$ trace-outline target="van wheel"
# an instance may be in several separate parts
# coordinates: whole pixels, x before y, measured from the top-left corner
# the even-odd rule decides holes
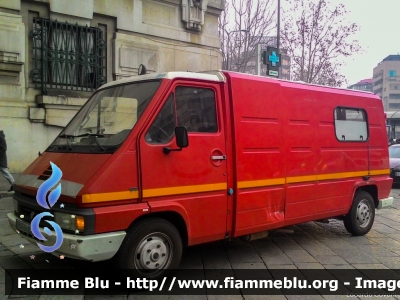
[[[157,218],[152,218],[140,221],[128,230],[127,235],[124,240],[117,255],[116,260],[117,266],[122,269],[130,269],[135,270],[138,276],[146,278],[156,278],[162,275],[169,269],[173,269],[178,267],[182,256],[182,241],[178,230],[169,222],[163,219]]]
[[[354,199],[350,212],[345,216],[344,221],[344,225],[347,231],[353,235],[359,236],[367,234],[370,230],[374,222],[375,212],[375,207],[374,202],[370,194],[366,192],[362,191],[357,193]]]

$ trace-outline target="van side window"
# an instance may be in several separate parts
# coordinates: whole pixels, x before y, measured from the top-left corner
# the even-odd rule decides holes
[[[175,129],[176,119],[174,105],[174,95],[175,94],[171,93],[163,107],[150,127],[150,128],[146,134],[145,138],[148,143],[157,144],[166,143],[170,141],[174,135]]]
[[[367,116],[365,111],[361,109],[350,108],[336,107],[335,110],[335,130],[336,136],[339,141],[366,141],[368,138],[368,131]]]
[[[188,132],[217,132],[216,106],[215,95],[214,91],[212,89],[195,87],[176,87],[176,104],[178,120],[178,126],[185,126]]]

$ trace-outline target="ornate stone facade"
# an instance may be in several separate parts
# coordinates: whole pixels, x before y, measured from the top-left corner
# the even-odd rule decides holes
[[[103,82],[136,75],[140,64],[144,64],[149,72],[159,72],[176,70],[195,71],[221,68],[220,41],[218,35],[218,18],[224,6],[224,0],[84,0],[0,0],[0,93],[0,128],[6,133],[9,149],[9,164],[11,172],[22,172],[40,151],[44,151],[60,131],[87,99],[93,90]],[[56,41],[59,36],[72,40],[80,39],[81,48],[74,44]]]
[[[182,0],[182,19],[186,24],[186,28],[198,31],[201,31],[202,27],[204,24],[204,15],[207,9],[208,0]]]

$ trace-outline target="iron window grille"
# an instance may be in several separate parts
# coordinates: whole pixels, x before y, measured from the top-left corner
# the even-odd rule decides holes
[[[31,76],[36,88],[41,89],[42,93],[46,95],[48,89],[59,89],[91,92],[106,82],[105,72],[106,48],[106,43],[103,38],[103,32],[98,28],[62,23],[42,18],[33,18],[33,29],[31,33],[33,40],[33,56],[34,66],[31,72]]]

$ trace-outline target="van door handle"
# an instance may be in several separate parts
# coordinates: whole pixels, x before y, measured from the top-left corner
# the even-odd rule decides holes
[[[211,156],[211,159],[214,160],[226,160],[226,155],[221,155],[217,156],[218,155],[214,156]]]

